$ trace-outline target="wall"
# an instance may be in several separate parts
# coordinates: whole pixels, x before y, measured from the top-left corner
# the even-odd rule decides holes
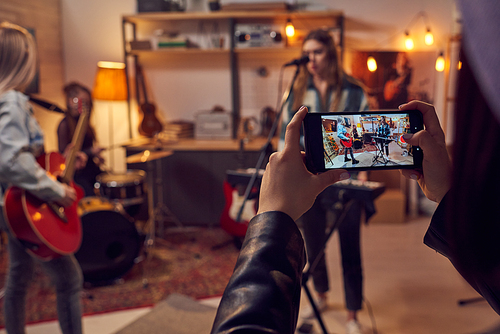
[[[77,81],[92,89],[98,61],[123,61],[121,22],[122,14],[135,12],[135,0],[111,0],[99,1],[93,0],[87,1],[65,0],[62,3],[62,27],[64,51],[65,75],[65,82]],[[128,127],[127,106],[126,102],[111,102],[94,100],[94,108],[92,117],[90,121],[94,125],[99,145],[106,148],[126,142],[129,137]],[[125,154],[123,149],[113,149],[112,153],[108,150],[103,153],[108,168],[112,168],[118,172],[122,172],[127,168],[124,160]],[[109,135],[109,121],[114,122],[113,139]],[[109,155],[113,153],[113,159]],[[114,166],[110,166],[112,161]]]
[[[64,73],[62,43],[61,28],[61,13],[60,0],[2,0],[0,3],[0,21],[8,21],[34,30],[37,44],[37,48],[39,55],[39,87],[40,93],[36,96],[58,104],[62,106],[64,102],[64,97],[61,90],[64,80]],[[51,151],[57,149],[56,133],[56,129],[62,115],[47,111],[39,107],[34,107],[35,114],[45,132],[46,141],[46,150]]]
[[[387,0],[372,1],[366,0],[317,0],[308,2],[310,9],[332,8],[344,11],[346,18],[346,59],[345,68],[349,67],[349,52],[356,50],[402,50],[403,32],[418,11],[426,10],[436,41],[435,46],[427,47],[417,41],[415,51],[434,51],[445,50],[448,38],[452,31],[453,0],[429,0],[413,1]],[[121,15],[135,13],[136,0],[110,0],[106,1],[90,0],[85,1],[65,0],[63,6],[64,55],[66,64],[66,80],[78,79],[88,85],[92,85],[97,60],[122,60],[123,54],[121,42]],[[146,68],[146,75],[152,87],[152,98],[156,103],[163,120],[169,120],[183,118],[192,119],[197,111],[204,110],[218,104],[230,109],[230,75],[224,67],[225,59],[209,59],[203,64],[193,61],[193,67],[185,66],[186,59],[181,60],[182,68],[172,71],[166,71],[176,67],[176,59],[164,64],[154,64],[152,68]],[[280,63],[270,65],[267,79],[259,77],[256,73],[259,63],[255,61],[243,65],[241,78],[248,89],[242,92],[242,114],[256,114],[266,105],[274,106],[278,97],[277,80]],[[436,106],[441,110],[444,104],[444,74],[440,72],[437,76]],[[425,25],[421,19],[414,24],[411,33],[423,36]],[[252,87],[259,87],[258,92],[249,98],[245,96]],[[202,66],[210,63],[215,66]]]

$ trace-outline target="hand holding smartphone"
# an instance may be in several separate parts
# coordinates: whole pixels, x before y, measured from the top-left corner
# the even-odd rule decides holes
[[[407,144],[402,136],[406,133],[415,133],[423,129],[423,121],[422,114],[417,110],[381,110],[377,111],[330,113],[308,113],[303,122],[306,159],[307,168],[314,173],[322,172],[333,169],[365,170],[386,169],[421,168],[423,155],[421,148]]]

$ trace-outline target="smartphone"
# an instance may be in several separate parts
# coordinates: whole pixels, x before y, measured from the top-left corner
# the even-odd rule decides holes
[[[402,111],[398,110],[380,110],[374,111],[331,113],[308,113],[303,121],[305,156],[307,168],[314,173],[322,172],[334,169],[363,170],[384,169],[421,168],[423,155],[421,148],[407,144],[402,136],[406,133],[415,133],[423,129],[423,121],[422,114],[417,110]]]

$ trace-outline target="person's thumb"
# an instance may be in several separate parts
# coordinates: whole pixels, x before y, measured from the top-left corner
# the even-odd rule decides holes
[[[422,130],[414,134],[410,134],[408,133],[403,135],[404,140],[409,144],[420,147],[424,153],[424,155],[428,158],[435,154],[441,154],[441,148],[438,144],[436,140],[432,137],[430,133],[425,130]]]

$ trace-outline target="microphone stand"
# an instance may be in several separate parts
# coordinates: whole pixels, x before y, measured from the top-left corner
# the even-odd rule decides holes
[[[235,220],[239,223],[241,220],[241,216],[244,209],[245,204],[249,197],[252,189],[254,185],[265,157],[271,145],[271,141],[275,134],[275,132],[282,114],[284,105],[290,96],[291,90],[299,72],[300,66],[297,64],[295,73],[291,82],[284,94],[281,101],[279,111],[273,123],[265,143],[262,147],[255,169],[247,186],[245,190],[244,197],[237,215]]]

